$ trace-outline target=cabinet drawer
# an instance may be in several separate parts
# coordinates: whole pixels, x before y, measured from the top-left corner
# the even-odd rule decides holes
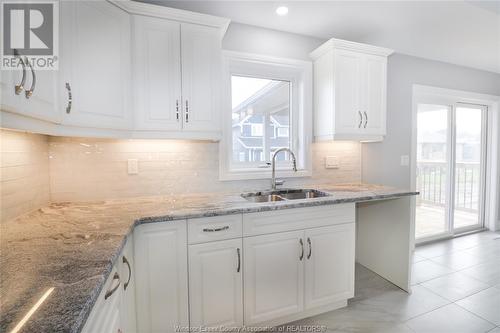
[[[286,209],[273,211],[243,214],[243,232],[244,236],[249,236],[288,231],[297,230],[315,227],[355,222],[355,203],[347,203],[343,204]]]
[[[241,213],[236,215],[231,215],[210,217],[191,219],[188,220],[188,243],[191,244],[227,239],[242,237],[242,217]]]

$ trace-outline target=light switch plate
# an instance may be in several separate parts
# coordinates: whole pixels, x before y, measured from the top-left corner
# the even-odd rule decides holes
[[[325,159],[325,168],[330,169],[338,169],[339,167],[339,162],[338,157],[334,156],[326,156]]]
[[[403,166],[409,166],[410,160],[409,155],[401,155],[400,161],[400,165]]]
[[[138,174],[138,160],[136,159],[128,159],[128,173],[129,175],[133,175]]]

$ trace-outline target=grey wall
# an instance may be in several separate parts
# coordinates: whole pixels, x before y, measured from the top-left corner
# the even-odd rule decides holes
[[[362,151],[362,178],[365,183],[376,183],[409,189],[411,181],[410,167],[400,165],[400,155],[411,155],[412,107],[412,84],[418,84],[495,95],[500,96],[500,74],[482,71],[441,62],[424,59],[394,53],[389,59],[388,68],[387,132],[384,142],[363,144]],[[500,196],[497,205],[497,228],[500,228]],[[500,176],[498,181],[500,185]]]
[[[387,132],[384,142],[363,144],[362,153],[363,158],[362,175],[364,182],[376,183],[405,188],[410,188],[410,168],[400,166],[400,155],[411,155],[412,107],[412,84],[418,84],[495,95],[500,95],[500,74],[492,73],[435,61],[398,54],[389,57],[388,68]]]
[[[231,23],[223,40],[223,48],[229,50],[244,52],[253,53],[289,58],[305,60],[310,60],[309,53],[325,41],[321,39],[262,28],[236,23]]]

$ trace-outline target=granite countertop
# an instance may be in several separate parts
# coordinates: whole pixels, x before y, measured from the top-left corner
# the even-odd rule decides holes
[[[396,198],[419,193],[374,185],[360,184],[324,185],[308,186],[329,193],[329,197],[267,203],[250,203],[237,194],[209,194],[151,197],[84,203],[55,203],[0,225],[0,331],[5,332],[12,330],[31,308],[49,288],[55,288],[45,301],[24,325],[21,332],[80,332],[126,240],[127,236],[136,224],[162,222],[179,219],[264,211],[299,207]]]

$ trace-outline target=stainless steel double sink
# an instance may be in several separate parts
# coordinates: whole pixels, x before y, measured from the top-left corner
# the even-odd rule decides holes
[[[268,191],[262,191],[250,193],[245,193],[241,195],[241,196],[248,201],[257,203],[268,202],[273,202],[291,200],[306,199],[323,197],[330,196],[326,193],[313,189],[282,189],[284,190]]]

